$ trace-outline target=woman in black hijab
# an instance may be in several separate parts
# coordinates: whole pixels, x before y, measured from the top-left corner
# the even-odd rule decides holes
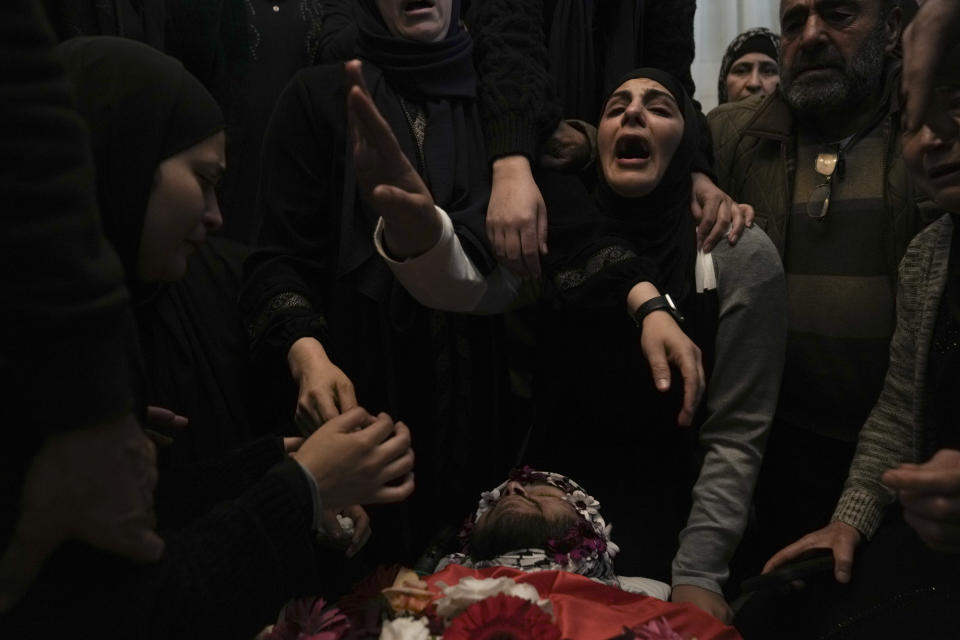
[[[385,410],[411,424],[418,452],[417,487],[411,514],[402,516],[419,539],[432,535],[443,522],[459,523],[463,506],[508,466],[509,447],[500,441],[503,385],[498,320],[439,313],[418,305],[396,281],[374,246],[373,236],[378,216],[359,196],[345,108],[345,76],[342,64],[301,71],[287,88],[274,113],[265,138],[259,206],[263,224],[258,245],[245,266],[245,289],[241,300],[257,366],[276,379],[293,379],[300,393],[276,408],[286,416],[295,411],[300,426],[310,430],[360,401],[374,411]],[[494,268],[485,240],[484,219],[489,183],[477,110],[471,39],[458,22],[459,1],[440,0],[427,7],[390,0],[364,0],[356,4],[359,55],[372,99],[394,132],[405,155],[431,189],[434,200],[450,214],[458,240],[482,272]],[[409,540],[410,529],[397,527],[393,547]]]
[[[545,384],[537,389],[538,422],[531,440],[531,464],[548,464],[599,485],[622,552],[616,561],[620,572],[672,581],[675,600],[692,601],[719,618],[730,620],[721,589],[728,575],[727,566],[744,529],[752,491],[777,398],[785,339],[785,281],[776,251],[763,233],[747,228],[736,247],[720,242],[709,255],[697,251],[695,222],[689,217],[690,170],[697,152],[696,108],[678,79],[660,70],[643,68],[623,76],[607,94],[598,127],[598,185],[592,199],[577,196],[571,182],[546,174],[537,177],[551,211],[551,251],[547,258],[548,287],[558,308],[547,316],[542,341]],[[679,385],[666,394],[658,392],[641,347],[649,322],[669,321],[668,312],[701,350],[707,377],[706,396],[690,430],[678,426]],[[671,299],[640,303],[633,285],[646,278]],[[583,424],[597,425],[594,437],[584,438]]]
[[[191,427],[176,430],[173,445],[163,450],[168,463],[179,467],[222,454],[255,436],[251,413],[255,405],[247,376],[249,366],[245,335],[235,301],[239,291],[239,267],[243,256],[228,243],[207,243],[207,233],[220,227],[222,221],[214,188],[224,170],[222,112],[203,86],[174,59],[111,39],[82,39],[62,44],[60,49],[71,75],[84,79],[76,85],[78,107],[91,126],[100,207],[105,233],[122,260],[133,300],[143,358],[147,369],[145,399],[148,404],[164,407],[188,418]],[[270,442],[259,458],[272,463],[283,454],[277,442]],[[132,56],[143,64],[133,75],[123,61]]]

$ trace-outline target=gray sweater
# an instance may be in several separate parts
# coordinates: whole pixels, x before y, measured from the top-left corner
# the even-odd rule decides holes
[[[949,215],[945,215],[918,234],[909,246],[899,268],[897,299],[897,323],[891,343],[889,366],[882,391],[875,406],[860,433],[856,451],[844,489],[832,519],[852,525],[868,538],[872,536],[881,522],[885,509],[895,498],[895,493],[879,481],[883,472],[904,463],[919,463],[922,454],[923,392],[926,385],[927,362],[940,302],[945,289],[953,228],[953,222]]]
[[[719,315],[714,368],[708,385],[707,418],[700,430],[700,444],[704,457],[699,476],[693,490],[693,505],[673,563],[673,585],[693,585],[717,592],[728,577],[728,564],[742,536],[767,436],[777,404],[784,359],[787,323],[786,312],[786,284],[778,252],[767,236],[757,228],[747,228],[735,247],[721,241],[712,252],[717,285]]]

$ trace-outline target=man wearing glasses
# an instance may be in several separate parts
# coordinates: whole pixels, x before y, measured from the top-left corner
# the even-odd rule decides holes
[[[889,343],[894,328],[896,269],[908,243],[928,218],[915,204],[919,195],[900,158],[899,61],[892,56],[901,34],[901,11],[896,0],[780,0],[782,84],[777,94],[719,106],[709,117],[714,140],[718,185],[735,200],[753,205],[759,222],[779,249],[787,276],[789,327],[786,363],[778,408],[755,498],[761,543],[756,550],[766,556],[829,519],[845,480],[859,430],[877,399],[887,366]]]

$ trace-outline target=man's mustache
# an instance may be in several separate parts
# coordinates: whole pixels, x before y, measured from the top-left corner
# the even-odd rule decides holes
[[[799,52],[790,70],[791,74],[795,76],[805,71],[812,69],[832,68],[843,69],[845,66],[845,61],[836,49],[829,49],[824,49],[811,53]]]

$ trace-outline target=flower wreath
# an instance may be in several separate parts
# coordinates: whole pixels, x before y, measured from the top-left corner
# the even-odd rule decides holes
[[[616,585],[618,582],[614,573],[613,559],[620,549],[610,538],[612,525],[606,523],[600,513],[600,503],[573,480],[558,473],[537,471],[527,466],[512,470],[506,481],[494,489],[482,493],[476,510],[467,520],[458,535],[461,545],[461,550],[442,559],[437,569],[441,569],[450,564],[455,563],[471,568],[481,568],[495,566],[507,566],[527,571],[560,569]],[[561,538],[548,540],[545,549],[521,549],[490,560],[475,562],[468,556],[468,542],[474,526],[481,516],[494,507],[501,498],[509,481],[517,481],[524,485],[539,483],[547,484],[558,488],[565,493],[564,499],[571,504],[582,519]]]

